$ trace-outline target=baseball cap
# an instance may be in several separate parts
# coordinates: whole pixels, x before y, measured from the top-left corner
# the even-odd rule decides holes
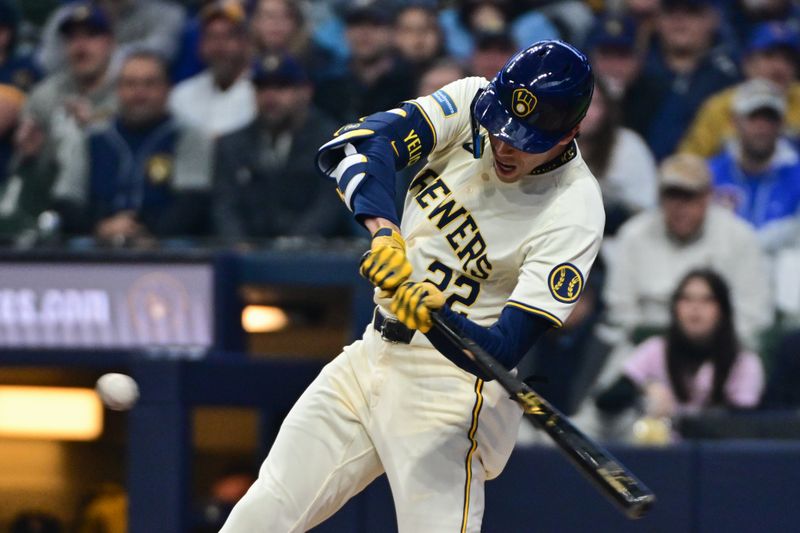
[[[664,159],[659,168],[660,180],[659,184],[662,191],[666,189],[678,189],[690,192],[699,192],[707,190],[711,186],[712,176],[705,160],[697,155],[685,153],[680,153]]]
[[[619,49],[634,50],[637,40],[637,30],[635,21],[631,17],[620,15],[608,14],[597,19],[589,34],[587,42],[587,49],[594,49],[600,47],[611,47]]]
[[[394,15],[394,11],[391,6],[378,0],[357,0],[348,3],[343,12],[342,17],[346,25],[368,24],[383,25],[388,25],[392,23]]]
[[[747,47],[747,52],[749,53],[767,50],[777,48],[788,48],[796,52],[800,51],[800,36],[794,28],[786,24],[778,22],[771,22],[757,25],[752,32]]]
[[[304,68],[293,58],[287,55],[281,56],[269,55],[254,62],[252,66],[251,77],[253,83],[258,87],[277,86],[281,87],[299,85],[308,83],[309,78]]]
[[[236,24],[242,24],[246,21],[247,13],[242,3],[238,0],[216,0],[203,7],[199,14],[200,20],[204,24],[214,19],[223,18],[228,20]]]
[[[770,109],[776,112],[779,116],[784,117],[786,110],[786,103],[785,96],[775,84],[765,79],[752,79],[739,85],[735,91],[732,106],[735,113],[740,116],[745,116],[761,109]]]
[[[66,6],[67,10],[64,14],[58,26],[58,32],[63,35],[69,35],[77,27],[85,28],[94,33],[101,34],[112,34],[112,29],[110,20],[102,9],[92,3],[86,2],[80,2]]]

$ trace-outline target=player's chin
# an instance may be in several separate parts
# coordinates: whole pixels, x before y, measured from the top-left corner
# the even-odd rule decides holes
[[[518,180],[522,174],[520,167],[517,165],[505,163],[495,160],[494,163],[494,170],[499,180],[503,182],[510,183]]]

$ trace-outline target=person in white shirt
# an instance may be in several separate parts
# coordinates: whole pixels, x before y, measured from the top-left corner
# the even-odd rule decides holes
[[[657,171],[655,159],[643,139],[634,131],[621,126],[618,110],[603,80],[598,80],[591,105],[583,122],[578,143],[585,161],[596,177],[601,188],[607,215],[606,234],[613,234],[621,223],[632,215],[656,205],[658,196]]]
[[[646,211],[630,219],[619,231],[614,252],[610,257],[607,281],[604,291],[604,299],[608,307],[608,323],[624,331],[629,340],[636,335],[636,330],[665,328],[669,322],[669,300],[671,292],[685,273],[694,268],[706,267],[716,269],[730,286],[736,319],[736,328],[746,345],[752,346],[759,331],[770,324],[773,318],[773,306],[768,282],[769,272],[755,232],[747,223],[725,209],[711,204],[711,174],[704,159],[688,154],[681,154],[665,159],[660,168],[661,204],[659,208]]]
[[[169,104],[170,110],[177,119],[217,137],[241,128],[253,120],[256,115],[255,91],[249,76],[250,47],[246,22],[246,12],[238,0],[221,0],[208,5],[199,13],[202,23],[200,53],[208,68],[202,72],[176,85],[171,94]]]

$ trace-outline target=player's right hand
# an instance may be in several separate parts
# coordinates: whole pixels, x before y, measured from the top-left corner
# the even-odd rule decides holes
[[[412,273],[412,267],[406,256],[405,242],[400,234],[393,229],[384,227],[375,232],[372,239],[371,248],[361,259],[360,274],[367,279],[375,286],[392,294],[402,282],[405,282]]]
[[[417,329],[426,334],[432,327],[431,313],[443,307],[446,302],[445,295],[435,286],[429,282],[405,282],[397,290],[390,305],[390,309],[405,326],[411,329]]]

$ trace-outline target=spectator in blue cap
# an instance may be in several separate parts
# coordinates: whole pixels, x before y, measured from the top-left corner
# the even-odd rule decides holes
[[[652,112],[651,95],[660,93],[663,89],[656,80],[640,76],[646,51],[645,42],[646,35],[640,34],[636,20],[629,16],[612,13],[608,13],[598,18],[589,35],[586,45],[595,75],[600,80],[604,83],[610,99],[618,110],[620,122],[630,129],[640,132],[646,128],[647,121]]]
[[[115,43],[109,18],[105,12],[90,2],[76,2],[68,6],[57,27],[59,34],[65,43],[64,52],[67,58],[67,69],[49,76],[33,90],[25,111],[26,118],[35,122],[48,136],[59,137],[78,130],[74,127],[67,127],[68,122],[80,127],[105,119],[115,110],[113,92],[114,74],[111,64]]]
[[[304,164],[315,157],[317,149],[337,127],[337,123],[311,105],[313,90],[308,75],[297,61],[287,56],[269,56],[259,60],[253,65],[252,80],[256,89],[257,117],[244,127],[220,138],[216,146],[214,217],[218,235],[232,242],[287,236],[328,237],[345,234],[349,231],[349,220],[337,199],[327,189],[327,183],[320,179],[312,165]]]
[[[796,139],[800,137],[800,84],[798,80],[800,60],[800,33],[789,24],[774,22],[756,26],[746,49],[742,64],[742,70],[747,80],[756,79],[765,79],[776,85],[786,98],[786,108],[784,120],[785,133],[789,138]],[[733,103],[736,86],[721,91],[710,97],[700,109],[680,145],[680,150],[697,154],[707,158],[713,156],[722,150],[726,141],[735,134],[734,122]]]
[[[647,141],[658,161],[673,153],[702,102],[710,95],[736,82],[739,78],[737,67],[724,48],[716,46],[720,17],[713,0],[662,0],[661,12],[658,19],[658,41],[647,60],[640,78],[640,82],[658,90],[642,93],[643,101],[651,111],[645,115],[646,123],[633,125]]]
[[[26,93],[41,77],[41,71],[30,55],[19,52],[17,47],[20,19],[20,15],[14,4],[13,0],[0,0],[0,84],[13,85]]]
[[[120,63],[128,51],[144,48],[155,50],[171,59],[177,51],[178,43],[185,18],[184,9],[173,0],[92,0],[90,4],[104,11],[110,28],[118,44],[116,52],[115,63]],[[72,9],[73,4],[66,4],[52,13],[44,27],[37,58],[40,64],[49,72],[61,70],[65,67],[64,44],[59,30],[62,22]]]

